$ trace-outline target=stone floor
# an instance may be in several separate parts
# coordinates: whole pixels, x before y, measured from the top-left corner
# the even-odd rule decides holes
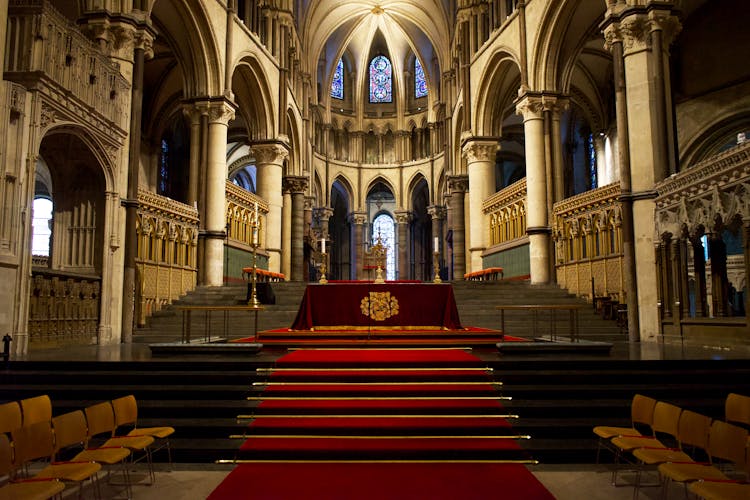
[[[624,500],[633,498],[633,489],[629,486],[613,487],[610,482],[612,472],[608,465],[542,465],[531,467],[532,472],[552,493],[558,500],[578,500],[584,497],[588,500]],[[232,466],[199,464],[176,464],[172,471],[158,470],[156,474],[156,482],[151,486],[144,484],[148,478],[142,469],[133,474],[133,479],[138,483],[133,486],[133,500],[194,500],[206,498],[231,470]],[[111,485],[102,480],[102,498],[107,499],[125,498],[123,487]],[[655,499],[660,498],[660,488],[642,488],[640,498]],[[631,485],[633,474],[625,472],[618,475],[618,480]],[[674,498],[682,498],[681,486],[674,485],[670,496]],[[69,488],[63,498],[76,498],[78,493],[75,489]],[[84,498],[90,498],[88,487],[84,491]],[[297,500],[295,499],[273,499],[277,500]],[[647,477],[647,482],[655,478]]]

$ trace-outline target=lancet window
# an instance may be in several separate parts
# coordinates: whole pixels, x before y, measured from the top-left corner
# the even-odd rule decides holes
[[[343,59],[339,59],[339,61],[334,72],[331,87],[331,97],[343,100],[344,98],[344,68]]]
[[[424,70],[418,58],[415,58],[414,68],[415,80],[415,98],[419,98],[426,97],[428,93],[425,75]]]
[[[388,103],[392,102],[392,65],[388,58],[382,55],[378,55],[371,60],[369,68],[370,80],[369,91],[370,89],[370,95],[369,99],[371,103]]]

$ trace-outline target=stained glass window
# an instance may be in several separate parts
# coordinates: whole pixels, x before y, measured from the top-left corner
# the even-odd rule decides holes
[[[382,213],[374,219],[372,227],[372,240],[373,244],[377,243],[379,237],[383,245],[387,249],[386,258],[386,280],[394,280],[396,272],[395,267],[395,226],[393,218],[389,214]]]
[[[169,177],[169,144],[164,138],[161,142],[161,154],[159,162],[159,179],[158,183],[159,193],[157,194],[167,195],[170,180]]]
[[[587,149],[588,163],[590,179],[590,188],[593,189],[597,188],[597,163],[595,147],[594,142],[594,138],[593,134],[589,134],[587,138]]]
[[[392,66],[390,61],[384,55],[379,55],[372,59],[369,66],[370,78],[370,95],[369,99],[371,103],[387,103],[392,102]]]
[[[415,74],[415,98],[419,98],[427,96],[428,93],[425,76],[423,68],[418,58],[415,58],[414,70]]]
[[[32,255],[39,256],[49,256],[50,241],[51,235],[50,220],[52,219],[53,205],[52,201],[46,198],[35,198],[33,202],[32,237]]]
[[[334,73],[332,82],[331,87],[331,97],[338,99],[344,99],[344,70],[343,59],[340,59],[337,65]]]

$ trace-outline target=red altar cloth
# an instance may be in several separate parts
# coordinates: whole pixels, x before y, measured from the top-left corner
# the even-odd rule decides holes
[[[295,330],[303,330],[351,327],[351,328],[420,327],[455,330],[462,329],[451,284],[409,283],[392,283],[376,284],[364,282],[357,283],[311,284],[307,287],[296,318],[291,328]],[[368,299],[377,312],[368,312],[367,306],[363,309],[363,299]],[[386,314],[376,314],[383,311],[383,306],[387,310]]]

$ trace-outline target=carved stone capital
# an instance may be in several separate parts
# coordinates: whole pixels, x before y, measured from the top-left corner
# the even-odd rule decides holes
[[[363,225],[367,223],[367,213],[365,212],[353,212],[349,214],[349,221],[357,225]]]
[[[540,95],[525,94],[516,104],[516,114],[523,116],[524,121],[539,119],[543,119],[543,112],[545,108],[544,98]]]
[[[204,98],[188,101],[183,104],[183,112],[186,116],[190,117],[191,121],[197,120],[203,115],[207,115],[210,123],[217,123],[227,125],[235,116],[236,105],[224,97],[217,97],[215,98]]]
[[[630,16],[621,21],[620,26],[620,31],[622,38],[624,50],[625,54],[646,50],[651,48],[651,24],[647,16],[639,14]]]
[[[270,141],[268,142],[261,142],[252,144],[251,149],[256,160],[256,163],[261,165],[266,164],[271,164],[282,165],[284,161],[289,155],[289,147],[287,143],[280,141]]]
[[[411,220],[413,215],[410,211],[406,210],[395,210],[394,213],[397,224],[408,224]]]
[[[313,210],[313,217],[318,220],[320,225],[327,224],[334,211],[328,207],[314,207]]]
[[[649,13],[649,19],[650,31],[662,31],[662,48],[664,51],[668,51],[671,44],[682,29],[682,25],[677,17],[666,11],[654,10]]]
[[[452,175],[447,177],[447,181],[448,187],[451,194],[456,193],[465,193],[469,188],[469,182],[468,175]]]
[[[495,161],[495,156],[500,146],[498,141],[496,139],[484,138],[470,138],[462,145],[462,155],[466,158],[468,163]]]
[[[283,179],[283,191],[288,191],[295,194],[303,194],[307,190],[308,182],[308,178],[301,176],[285,176]]]
[[[443,220],[446,216],[446,207],[439,205],[431,205],[427,207],[427,213],[431,216],[432,220]]]

